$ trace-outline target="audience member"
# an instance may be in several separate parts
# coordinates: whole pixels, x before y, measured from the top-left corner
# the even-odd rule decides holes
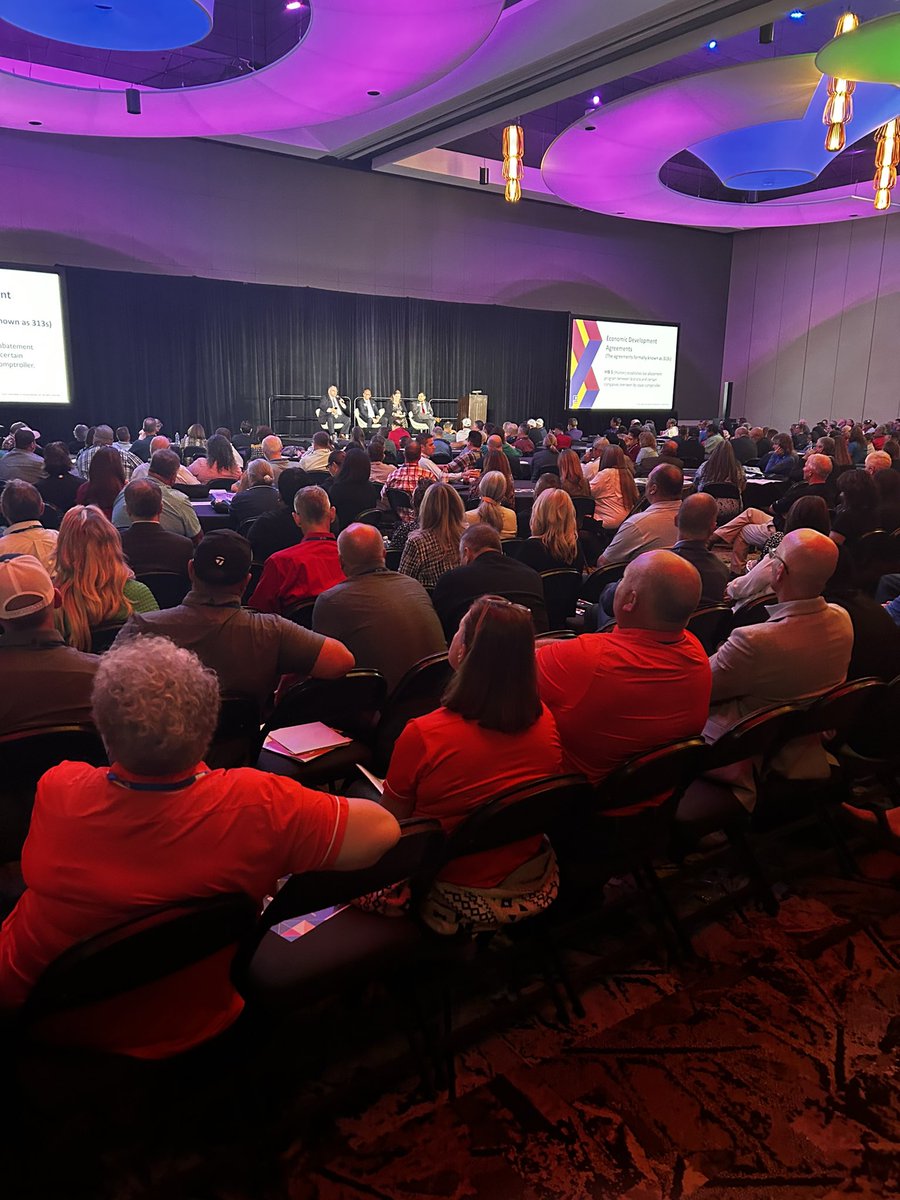
[[[326,472],[331,448],[331,443],[329,435],[325,430],[319,430],[313,436],[311,448],[301,456],[297,465],[306,472]]]
[[[875,530],[878,525],[878,494],[872,476],[864,471],[853,470],[842,473],[838,480],[838,501],[832,524],[831,540],[840,546],[846,542],[851,546],[864,534]]]
[[[519,561],[539,572],[566,569],[584,570],[587,564],[579,541],[575,510],[571,497],[560,488],[545,490],[534,502],[530,517],[530,535],[518,555]]]
[[[83,480],[72,471],[71,459],[65,443],[59,441],[50,443],[44,449],[44,468],[46,472],[46,478],[40,479],[36,485],[45,503],[51,505],[62,514],[76,502],[75,498]]]
[[[503,596],[530,609],[537,633],[548,629],[541,576],[531,568],[502,552],[499,532],[486,523],[480,523],[472,526],[463,533],[460,543],[460,566],[442,575],[435,586],[432,599],[448,640],[455,634],[461,619],[476,597],[487,594]]]
[[[252,444],[253,424],[248,420],[241,420],[239,428],[239,432],[231,439],[233,447],[245,460],[249,455]]]
[[[514,508],[516,495],[514,482],[509,460],[499,448],[490,447],[484,456],[481,469],[483,476],[491,472],[499,472],[504,477],[504,491],[500,501],[508,508]],[[479,500],[478,480],[473,480],[470,490],[470,498]],[[489,438],[489,443],[500,440],[495,437]]]
[[[75,506],[63,516],[58,538],[55,581],[59,594],[59,603],[56,613],[57,625],[69,645],[84,651],[90,651],[93,633],[100,628],[123,624],[133,612],[148,612],[159,607],[148,587],[136,581],[125,562],[121,542],[115,529],[98,508],[91,506]]]
[[[98,659],[66,645],[53,620],[58,596],[48,572],[36,557],[25,553],[0,561],[0,672],[4,685],[0,692],[0,728],[5,734],[33,728],[90,722],[90,693]]]
[[[496,530],[503,541],[517,536],[517,518],[514,510],[504,505],[507,489],[506,481],[501,471],[488,471],[481,476],[478,485],[478,493],[481,501],[476,509],[469,510],[464,513],[465,523],[470,526],[480,523],[486,524]]]
[[[296,494],[306,483],[306,473],[297,467],[289,467],[280,473],[277,481],[278,505],[252,519],[246,534],[252,548],[254,561],[261,563],[277,552],[298,544],[304,536],[294,520],[293,500]]]
[[[238,480],[241,476],[241,469],[234,460],[234,448],[229,440],[223,436],[216,434],[207,441],[205,456],[194,459],[187,469],[197,482],[207,484],[214,480]]]
[[[355,658],[357,667],[376,670],[385,678],[389,691],[393,690],[408,670],[422,659],[445,650],[446,642],[437,616],[422,585],[405,574],[388,570],[385,566],[385,546],[379,531],[373,526],[353,523],[340,534],[337,543],[341,566],[347,579],[319,594],[313,612],[313,630],[337,639],[346,645]],[[386,619],[391,636],[385,637]]]
[[[528,427],[524,425],[520,425],[516,436],[514,440],[514,445],[521,455],[530,455],[534,453],[535,447],[534,443],[529,433]]]
[[[627,562],[648,550],[671,548],[677,540],[677,515],[680,508],[683,488],[683,473],[670,465],[659,465],[650,472],[645,489],[645,498],[649,504],[648,508],[629,517],[623,521],[610,544],[598,560],[598,567],[606,567]]]
[[[789,511],[783,532],[773,530],[763,549],[763,555],[754,566],[744,574],[729,582],[725,591],[737,611],[757,598],[772,593],[772,573],[776,563],[772,555],[787,533],[799,529],[812,529],[826,536],[830,536],[831,522],[826,502],[821,495],[806,495],[796,500]]]
[[[720,438],[714,450],[709,452],[694,476],[695,491],[703,491],[713,487],[716,491],[721,490],[721,485],[728,485],[736,490],[737,496],[715,496],[719,522],[726,521],[741,511],[746,483],[746,476],[743,468],[737,461],[731,448],[730,442]]]
[[[448,657],[456,673],[443,698],[443,707],[408,722],[393,751],[384,790],[383,805],[400,818],[437,818],[448,833],[467,816],[499,793],[562,772],[562,750],[553,718],[541,702],[535,676],[533,628],[527,610],[500,597],[488,595],[476,599],[453,638]],[[549,907],[558,887],[558,871],[552,848],[539,836],[456,860],[441,871],[421,910],[422,919],[433,929],[443,934],[489,930]]]
[[[112,446],[117,450],[130,452],[133,439],[127,426],[121,425],[115,429],[115,439]]]
[[[0,494],[0,511],[6,524],[5,534],[0,538],[0,555],[22,554],[36,557],[48,572],[52,572],[55,566],[58,532],[42,526],[41,518],[44,512],[44,502],[37,488],[21,479],[13,479],[7,483]]]
[[[806,496],[821,496],[830,507],[835,494],[835,485],[831,477],[833,468],[832,459],[825,454],[813,452],[807,456],[803,466],[802,480],[792,485],[785,494],[772,505],[776,528],[783,528],[784,519],[797,499]]]
[[[275,487],[275,477],[270,463],[264,459],[252,459],[248,465],[244,473],[238,490],[231,501],[229,510],[232,524],[237,530],[243,532],[245,523],[252,521],[264,514],[277,509],[279,505],[279,493]]]
[[[706,460],[709,459],[716,448],[725,440],[722,435],[718,423],[714,422],[708,422],[706,428],[706,435],[702,442]]]
[[[601,461],[604,450],[611,444],[606,437],[596,437],[590,448],[582,457],[582,474],[586,481],[590,484],[601,468]]]
[[[88,478],[79,488],[76,497],[76,503],[82,505],[93,505],[101,509],[108,520],[112,520],[112,512],[116,499],[126,484],[124,467],[120,453],[112,446],[100,446],[95,448],[89,463]]]
[[[777,434],[773,440],[773,449],[762,464],[764,474],[767,478],[789,480],[794,476],[798,461],[794,451],[793,441],[790,434]]]
[[[882,450],[874,450],[867,455],[864,464],[864,468],[870,475],[874,476],[881,472],[891,470],[893,462],[890,454]]]
[[[664,443],[660,454],[656,457],[645,458],[636,466],[635,475],[639,477],[646,477],[656,465],[669,464],[683,471],[685,464],[682,458],[678,457],[678,444],[674,439]]]
[[[608,534],[614,534],[640,501],[632,470],[621,446],[609,446],[603,451],[599,470],[591,481],[590,490],[595,501],[594,518]]]
[[[161,526],[170,532],[181,534],[197,542],[202,535],[199,520],[188,498],[173,487],[180,464],[177,453],[170,450],[158,450],[152,454],[148,476],[160,485],[162,492]],[[131,521],[125,505],[124,491],[117,498],[113,507],[112,522],[120,530],[128,527]]]
[[[28,427],[19,427],[13,435],[13,448],[0,457],[0,483],[12,480],[22,480],[34,485],[45,476],[44,461],[36,452],[36,440],[34,432]]]
[[[465,449],[452,460],[448,467],[449,473],[459,473],[469,470],[481,469],[483,454],[482,444],[483,440],[481,432],[476,429],[470,429],[466,437]]]
[[[536,480],[545,472],[559,475],[558,459],[559,455],[556,437],[551,433],[547,433],[543,440],[542,447],[534,453],[531,465],[531,480]]]
[[[689,562],[666,550],[645,552],[628,565],[615,595],[616,628],[607,634],[586,634],[576,639],[555,641],[537,649],[538,680],[541,697],[556,719],[568,766],[596,783],[634,755],[678,739],[696,736],[702,729],[709,710],[711,667],[699,641],[684,628],[702,596],[700,576]]]
[[[191,538],[165,530],[160,523],[163,498],[161,485],[154,478],[133,479],[125,488],[124,497],[127,513],[130,519],[129,527],[120,531],[122,546],[127,562],[137,577],[147,573],[167,572],[185,576],[194,548]]]
[[[88,435],[90,431],[88,426],[80,423],[73,428],[73,441],[68,444],[67,449],[69,453],[72,457],[76,457],[86,447]]]
[[[735,433],[730,442],[733,452],[738,463],[743,466],[752,460],[757,460],[759,452],[757,444],[747,426],[741,425],[735,429]]]
[[[677,515],[678,539],[672,548],[676,554],[694,566],[701,578],[701,594],[698,607],[705,607],[722,603],[730,573],[724,563],[709,550],[709,544],[715,532],[718,516],[716,501],[712,496],[701,492],[685,498]]]
[[[433,462],[433,455],[437,452],[433,433],[425,432],[417,435],[415,439],[419,445],[421,452],[419,462],[422,467],[430,472],[436,481],[441,481],[444,477],[444,473],[439,465]]]
[[[143,420],[141,431],[131,447],[131,453],[142,462],[149,462],[152,453],[150,445],[151,441],[160,431],[162,424],[157,418],[148,417]]]
[[[84,479],[89,479],[90,466],[93,458],[102,448],[109,448],[119,456],[126,481],[130,479],[133,470],[140,465],[140,459],[129,450],[118,449],[113,446],[115,435],[113,429],[107,425],[99,425],[94,429],[93,445],[83,450],[78,456],[76,462],[76,472]]]
[[[387,502],[387,493],[392,490],[406,491],[411,496],[420,480],[424,479],[430,482],[434,481],[432,473],[420,465],[421,448],[417,441],[409,441],[404,448],[404,463],[391,472],[381,490],[381,501],[384,506]]]
[[[206,432],[203,426],[197,422],[189,426],[180,444],[186,448],[206,448],[207,442]]]
[[[375,437],[369,444],[368,451],[370,462],[370,470],[369,477],[371,482],[383,485],[389,477],[393,469],[389,464],[384,461],[385,453],[385,442],[383,438]]]
[[[900,629],[892,621],[890,615],[878,601],[855,586],[853,558],[845,552],[839,552],[838,563],[834,573],[825,586],[824,597],[829,604],[835,604],[846,611],[850,618],[853,630],[852,650],[847,671],[847,680],[876,677],[887,683],[900,675]]]
[[[682,460],[686,469],[694,469],[699,467],[704,459],[704,448],[700,441],[696,430],[691,427],[684,426],[678,439],[678,455]]]
[[[374,507],[378,500],[379,492],[377,486],[370,481],[370,460],[365,451],[359,448],[350,447],[344,456],[338,472],[329,490],[330,499],[336,513],[339,531],[344,529],[356,519],[359,514]]]
[[[423,587],[431,589],[446,572],[460,566],[459,545],[464,527],[464,510],[462,501],[456,489],[447,483],[433,483],[425,488],[419,505],[417,527],[407,534],[403,547],[399,567],[400,572],[418,581]],[[414,499],[418,499],[420,492],[418,487]]]
[[[263,612],[288,613],[344,579],[338,555],[335,535],[330,531],[336,515],[327,493],[320,487],[312,486],[299,489],[294,498],[295,521],[305,536],[299,544],[273,554],[265,563],[261,577],[249,601],[249,606]]]
[[[635,460],[636,468],[646,462],[651,461],[651,466],[655,465],[659,455],[656,438],[652,432],[646,431],[642,431],[638,437],[638,450]]]
[[[173,483],[178,484],[196,486],[198,480],[181,462],[179,457],[179,464]],[[151,456],[159,450],[170,450],[171,446],[170,440],[162,435],[156,435],[150,441],[150,448]],[[131,473],[131,479],[146,479],[150,472],[150,460],[139,464]]]
[[[876,512],[877,527],[892,533],[900,527],[900,473],[890,470],[883,470],[876,473],[873,478],[878,500]]]
[[[577,454],[571,448],[560,451],[557,462],[560,480],[559,487],[572,498],[591,498],[590,484],[584,477]]]
[[[93,716],[109,752],[111,768],[67,762],[51,768],[38,785],[33,825],[24,849],[22,865],[27,889],[0,932],[0,1005],[6,1009],[21,1005],[45,968],[70,946],[168,902],[242,892],[260,904],[282,875],[320,869],[357,869],[374,863],[400,836],[396,819],[380,805],[312,791],[285,777],[252,769],[211,770],[202,762],[218,721],[219,697],[216,677],[189,652],[159,637],[110,650],[98,668],[93,691]],[[128,994],[119,1006],[106,1003],[95,1013],[84,1007],[54,1023],[67,1042],[145,1058],[169,1057],[221,1033],[239,1016],[243,1002],[229,979],[227,950]]]

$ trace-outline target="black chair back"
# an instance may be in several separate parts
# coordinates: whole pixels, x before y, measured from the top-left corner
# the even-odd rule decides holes
[[[504,554],[513,558],[518,559],[525,544],[525,540],[519,537],[501,539],[501,549]]]
[[[714,482],[706,483],[702,480],[697,490],[718,499],[741,499],[741,493],[739,488],[734,484],[725,482],[719,483]]]
[[[184,446],[179,448],[182,461],[186,466],[196,459],[202,457],[206,457],[206,448],[201,446]]]
[[[99,626],[91,630],[91,653],[100,654],[110,649],[122,627],[123,622],[114,624]]]
[[[304,601],[294,608],[284,614],[287,619],[300,626],[307,629],[312,629],[313,612],[315,604],[315,597]]]
[[[242,695],[226,694],[222,696],[218,725],[204,759],[211,768],[229,769],[256,765],[262,745],[261,720],[260,706],[255,698]]]
[[[356,522],[371,525],[377,528],[384,534],[392,532],[397,526],[397,519],[392,512],[372,508],[357,515]]]
[[[841,684],[822,695],[798,714],[796,736],[833,732],[834,736],[828,739],[841,743],[851,738],[856,730],[863,728],[869,710],[873,710],[886,697],[887,685],[873,677],[859,679]]]
[[[765,760],[771,759],[774,753],[795,735],[799,716],[802,710],[795,705],[785,704],[771,707],[746,717],[735,723],[706,748],[702,762],[702,769],[705,773],[753,758],[761,757]]]
[[[524,541],[530,536],[530,520],[534,502],[533,496],[516,493],[515,508],[517,523],[517,536]]]
[[[896,573],[900,568],[900,543],[892,534],[880,529],[862,534],[858,539],[848,542],[848,550],[852,561],[855,583],[863,591],[874,592],[882,575]]]
[[[136,577],[138,581],[149,588],[161,609],[179,606],[190,589],[190,581],[188,576],[172,572],[149,572]]]
[[[331,474],[327,471],[306,471],[307,481],[304,486],[319,486],[325,488],[333,480]]]
[[[260,579],[265,563],[251,562],[249,573],[249,581],[242,598],[242,604],[247,605],[249,599],[252,595]]]
[[[392,549],[387,549],[385,556],[385,564],[387,569],[398,572],[402,555],[402,550]]]
[[[25,1003],[21,1016],[26,1023],[116,997],[171,975],[238,943],[253,931],[258,911],[256,903],[244,894],[226,894],[197,899],[187,899],[136,913],[131,918],[104,932],[71,947],[50,964],[38,980]]]
[[[541,572],[544,591],[544,597],[550,629],[565,628],[567,619],[575,615],[577,601],[582,585],[582,576],[580,571],[572,569],[560,569]]]
[[[778,603],[777,598],[773,593],[767,593],[751,601],[732,614],[731,629],[740,628],[766,622],[769,616],[767,607]]]
[[[209,491],[216,490],[225,490],[230,492],[232,487],[236,481],[234,477],[217,477],[207,481],[206,486]]]
[[[413,507],[412,494],[404,489],[396,488],[391,488],[385,494],[392,513],[397,517],[402,513],[409,512]]]
[[[290,688],[278,703],[265,728],[265,734],[285,727],[319,721],[354,737],[370,737],[385,702],[387,689],[384,677],[375,670],[355,669],[342,678],[331,680],[311,679]]]
[[[591,603],[597,603],[603,590],[609,583],[622,579],[627,564],[617,564],[593,572],[583,578],[580,590],[580,598]]]
[[[575,510],[577,528],[581,529],[586,518],[592,518],[595,510],[595,502],[593,497],[572,497]]]
[[[205,484],[189,484],[173,483],[173,490],[179,491],[190,499],[205,499],[208,497],[209,487]]]
[[[573,639],[578,636],[574,631],[567,629],[554,629],[542,634],[536,635],[535,642],[535,648],[536,650],[543,646],[557,641]]]
[[[900,746],[896,738],[896,732],[900,724],[900,674],[887,684],[878,702],[867,707],[864,722],[858,722],[845,740],[856,754],[891,763],[900,757]]]
[[[687,630],[697,637],[706,653],[711,655],[727,637],[732,625],[732,608],[724,603],[699,609],[692,615],[687,625]]]
[[[375,735],[374,755],[376,772],[386,772],[396,742],[409,720],[434,711],[440,706],[442,696],[453,674],[447,654],[439,653],[430,656],[413,665],[400,681],[384,705]]]

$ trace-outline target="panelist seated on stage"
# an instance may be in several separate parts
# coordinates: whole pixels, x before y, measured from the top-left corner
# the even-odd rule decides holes
[[[109,753],[111,768],[67,761],[51,768],[39,783],[31,829],[23,849],[22,870],[28,887],[0,931],[0,1008],[18,1009],[50,963],[74,945],[173,902],[244,893],[260,906],[280,876],[314,870],[356,870],[373,864],[400,838],[397,820],[380,804],[313,791],[285,777],[248,768],[211,770],[203,761],[218,721],[220,704],[217,680],[191,653],[159,637],[109,650],[98,667],[93,696],[93,717]],[[244,1004],[229,976],[233,947],[94,1007],[86,1005],[48,1020],[55,1041],[144,1058],[166,1058],[201,1044],[226,1030],[239,1016]]]
[[[410,405],[407,416],[409,427],[418,433],[431,429],[434,422],[434,412],[432,406],[425,393],[420,390],[415,400]]]
[[[201,535],[200,522],[188,498],[182,493],[173,489],[180,463],[179,456],[170,450],[159,450],[154,452],[150,460],[148,478],[154,479],[162,489],[162,508],[160,516],[161,526],[171,532],[181,534],[199,542]],[[130,526],[131,518],[127,511],[123,490],[117,498],[113,507],[112,522],[120,531]]]
[[[407,414],[400,389],[394,389],[391,394],[390,399],[390,422],[392,426],[399,426],[407,429],[408,420]]]
[[[320,407],[316,411],[316,415],[323,429],[327,430],[332,435],[338,430],[345,430],[350,422],[350,417],[347,404],[340,395],[337,386],[332,384],[328,388]]]
[[[364,430],[379,430],[384,426],[385,408],[379,405],[373,400],[371,388],[364,388],[361,395],[354,408],[354,420],[357,427]]]
[[[300,489],[294,497],[295,520],[305,536],[298,545],[276,553],[267,560],[260,579],[249,601],[249,606],[263,612],[287,613],[345,579],[337,551],[336,538],[330,530],[336,515],[325,489],[314,486]]]
[[[254,697],[263,708],[271,700],[282,677],[296,675],[327,679],[340,678],[355,665],[352,654],[340,643],[318,635],[276,614],[255,612],[240,605],[250,575],[251,551],[248,541],[232,530],[215,530],[203,537],[188,568],[192,587],[181,605],[149,614],[133,614],[119,634],[116,645],[133,637],[148,635],[165,637],[196,654],[204,665],[216,673],[221,692]]]
[[[161,487],[155,479],[133,479],[124,489],[126,510],[131,521],[130,527],[120,531],[123,550],[128,564],[137,576],[147,573],[164,572],[186,576],[188,564],[193,556],[194,546],[190,538],[164,529],[160,523],[163,497]]]

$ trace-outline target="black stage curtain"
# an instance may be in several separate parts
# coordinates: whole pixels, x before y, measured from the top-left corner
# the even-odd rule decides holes
[[[75,400],[71,410],[24,414],[46,435],[51,425],[66,435],[74,420],[128,424],[134,434],[144,415],[159,416],[170,435],[198,421],[209,431],[223,423],[235,429],[242,418],[264,422],[269,394],[322,395],[332,381],[352,400],[367,385],[382,397],[398,386],[406,397],[424,389],[429,396],[453,398],[478,388],[489,396],[489,420],[524,420],[531,416],[564,417],[568,314],[505,307],[338,293],[312,289],[70,268],[66,272]]]

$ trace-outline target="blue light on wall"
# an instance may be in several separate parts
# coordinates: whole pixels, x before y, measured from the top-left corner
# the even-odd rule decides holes
[[[39,0],[0,0],[0,18],[24,30],[60,42],[102,49],[140,51],[170,49],[193,44],[205,38],[212,29],[214,0]]]

